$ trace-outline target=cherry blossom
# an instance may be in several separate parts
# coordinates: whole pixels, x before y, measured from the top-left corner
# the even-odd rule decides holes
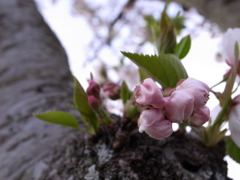
[[[135,91],[134,89],[135,100],[138,105],[144,108],[140,116],[139,121],[139,132],[145,132],[151,137],[158,139],[162,139],[169,136],[172,131],[171,123],[182,123],[185,121],[189,121],[190,125],[199,127],[209,120],[210,110],[205,105],[208,100],[210,89],[206,84],[193,78],[183,79],[177,83],[177,87],[165,90],[163,97],[162,91],[151,78],[146,78],[141,85],[136,86]]]
[[[229,28],[225,33],[223,36],[222,41],[222,53],[228,65],[233,66],[235,61],[234,50],[235,44],[237,41],[240,47],[240,28]]]
[[[231,137],[238,147],[240,147],[240,130],[239,132],[240,128],[240,95],[236,97],[235,97],[233,101],[233,106],[230,111],[229,116],[229,128],[231,133]]]

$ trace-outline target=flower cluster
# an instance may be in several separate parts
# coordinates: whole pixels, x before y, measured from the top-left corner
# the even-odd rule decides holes
[[[88,96],[88,100],[89,104],[93,109],[97,110],[100,106],[101,105],[100,90],[101,90],[100,85],[93,80],[89,80],[88,84],[89,82],[89,84],[86,92]]]
[[[141,113],[140,117],[138,121],[139,127],[139,132],[146,132],[150,136],[155,139],[160,140],[171,135],[173,131],[172,127],[172,123],[181,123],[185,121],[188,121],[190,125],[199,127],[209,120],[210,112],[207,106],[204,106],[208,100],[210,89],[205,83],[199,81],[192,78],[189,78],[185,80],[180,80],[177,87],[172,89],[166,89],[163,93],[162,91],[151,78],[146,78],[142,83],[142,84],[135,87],[134,92],[135,101],[139,106],[144,107]]]
[[[89,80],[89,84],[87,89],[86,91],[88,98],[88,102],[91,107],[95,110],[99,109],[99,108],[102,103],[101,96],[100,98],[101,90],[102,90],[104,94],[108,96],[110,99],[115,100],[120,98],[120,92],[121,88],[120,85],[117,84],[112,82],[105,82],[102,86],[102,87],[97,83],[93,80]]]

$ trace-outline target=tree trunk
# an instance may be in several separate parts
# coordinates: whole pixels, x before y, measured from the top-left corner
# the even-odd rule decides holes
[[[189,8],[193,7],[197,9],[197,11],[207,19],[218,25],[222,30],[226,30],[227,28],[240,27],[240,10],[239,12],[240,5],[240,1],[238,0],[175,0],[173,1],[183,5],[184,7]],[[162,0],[166,2],[171,2],[171,0]]]
[[[42,122],[33,117],[33,113],[37,113],[51,110],[62,109],[66,109],[68,101],[72,98],[71,78],[66,55],[61,45],[55,36],[44,22],[37,10],[32,0],[0,0],[0,101],[0,180],[39,179],[39,174],[47,168],[42,161],[48,155],[52,148],[57,146],[60,139],[64,137],[69,129],[54,125]]]

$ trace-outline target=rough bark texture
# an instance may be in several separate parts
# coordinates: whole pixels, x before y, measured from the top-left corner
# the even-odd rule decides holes
[[[44,22],[37,10],[33,1],[29,0],[0,0],[0,95],[0,179],[5,180],[38,179],[39,173],[45,169],[41,162],[48,155],[52,148],[57,146],[59,140],[69,129],[42,122],[33,117],[33,113],[37,113],[55,109],[66,109],[68,101],[71,97],[72,88],[70,87],[71,83],[70,78],[71,78],[66,55],[61,45],[55,36]]]
[[[189,8],[193,7],[197,9],[197,11],[207,19],[217,24],[220,28],[224,30],[231,27],[240,27],[240,10],[239,12],[240,5],[240,1],[238,0],[174,0],[175,3],[176,2],[183,5],[184,7]],[[169,2],[173,1],[173,0],[164,0],[162,1]]]
[[[42,176],[40,180],[60,180],[64,179],[79,180],[229,180],[227,177],[227,164],[223,159],[225,152],[224,143],[222,142],[215,146],[209,148],[203,145],[193,134],[175,133],[170,137],[160,141],[155,140],[149,137],[145,134],[140,134],[137,130],[137,125],[130,120],[122,120],[113,116],[115,122],[105,129],[104,128],[94,137],[79,141],[82,136],[76,133],[74,137],[69,137],[65,143],[59,146],[58,152],[54,154],[45,162],[49,168]],[[67,143],[68,148],[65,147]]]

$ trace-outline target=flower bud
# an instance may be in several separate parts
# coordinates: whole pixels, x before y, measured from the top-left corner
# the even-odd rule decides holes
[[[91,95],[89,96],[88,97],[88,102],[90,106],[91,107],[95,110],[98,110],[101,104],[101,100],[98,98],[92,95]]]
[[[162,92],[161,90],[151,78],[148,78],[144,80],[141,85],[136,86],[134,90],[134,95],[136,103],[140,106],[152,106],[156,108],[160,108],[165,106],[166,102],[166,101],[163,97]]]
[[[115,100],[120,98],[120,94],[121,86],[115,83],[111,82],[106,82],[102,87],[103,91],[110,99]]]
[[[184,81],[178,86],[177,85],[176,90],[183,90],[189,94],[189,95],[193,96],[194,100],[194,109],[197,109],[204,106],[207,102],[209,98],[209,96],[210,88],[206,84],[202,82],[192,78],[189,78]]]
[[[138,121],[139,125],[139,131],[140,133],[144,132],[148,134],[151,137],[158,140],[161,140],[171,135],[173,131],[172,126],[172,122],[164,119],[164,115],[162,111],[160,109],[156,109],[152,108],[153,109],[147,109],[143,110]]]
[[[125,117],[129,118],[134,119],[138,117],[140,112],[139,108],[132,100],[128,100],[126,104],[125,103],[124,111]]]
[[[203,124],[209,120],[210,116],[210,111],[208,107],[206,106],[204,106],[200,108],[196,110],[195,109],[192,115],[189,120],[190,125],[192,126],[199,127],[203,125]]]
[[[100,85],[93,80],[89,80],[89,85],[86,91],[87,93],[87,95],[91,96],[91,95],[95,96],[95,97],[100,99]]]
[[[174,91],[168,99],[168,102],[165,108],[165,114],[168,119],[173,122],[180,123],[181,123],[186,120],[188,120],[192,113],[194,109],[194,98],[189,93],[182,90],[177,90],[179,91]]]

